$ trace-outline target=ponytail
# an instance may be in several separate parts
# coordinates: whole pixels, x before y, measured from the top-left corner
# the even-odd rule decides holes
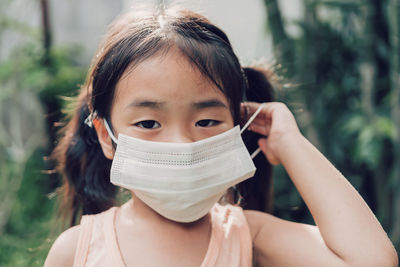
[[[78,104],[68,124],[62,130],[62,136],[52,155],[54,159],[58,162],[57,169],[63,176],[64,184],[61,190],[63,194],[60,211],[64,221],[70,216],[70,226],[75,225],[80,215],[99,213],[113,206],[116,193],[116,187],[109,182],[109,174],[111,166],[111,161],[104,156],[99,143],[95,129],[89,127],[85,124],[85,120],[90,113],[88,106],[88,96],[86,90],[83,89],[77,100]]]
[[[261,153],[254,158],[254,162],[257,169],[253,178],[246,180],[236,186],[238,187],[239,193],[243,198],[242,207],[245,209],[249,209],[258,210],[264,212],[272,213],[273,209],[273,199],[272,166]],[[274,101],[274,93],[273,88],[269,80],[272,74],[266,70],[257,68],[243,68],[244,74],[247,79],[247,87],[245,93],[245,101],[257,102],[261,103]],[[261,135],[250,131],[245,131],[243,134],[243,139],[248,151],[253,152],[258,148],[257,142]]]

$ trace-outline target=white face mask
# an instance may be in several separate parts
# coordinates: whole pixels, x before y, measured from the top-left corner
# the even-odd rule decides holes
[[[240,132],[239,125],[221,134],[190,143],[175,143],[147,141],[122,134],[118,134],[118,140],[114,137],[110,128],[105,120],[104,121],[107,131],[117,146],[111,169],[111,183],[128,189],[134,192],[137,197],[158,213],[168,219],[179,222],[192,222],[206,215],[212,207],[225,193],[227,189],[253,176],[256,170],[252,160],[260,150],[256,150],[250,157],[241,137],[242,133],[261,110],[261,106],[249,120]]]

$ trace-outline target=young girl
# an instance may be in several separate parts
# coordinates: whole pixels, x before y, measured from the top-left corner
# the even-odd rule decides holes
[[[94,59],[86,82],[78,98],[76,110],[55,152],[60,171],[66,179],[65,193],[72,212],[71,225],[83,214],[79,224],[63,232],[54,243],[45,262],[45,266],[253,266],[392,266],[398,265],[396,252],[386,234],[372,212],[354,188],[315,147],[302,136],[292,114],[284,104],[272,102],[271,86],[263,73],[254,69],[241,67],[226,35],[220,29],[199,14],[176,8],[170,8],[161,13],[142,11],[130,12],[119,18],[112,24],[98,53]],[[282,220],[262,211],[268,209],[265,203],[270,162],[273,166],[282,163],[315,219],[316,226]],[[115,206],[116,185],[128,189],[133,197],[119,208]],[[246,211],[235,204],[237,189],[244,197]],[[257,155],[257,146],[263,152]],[[227,190],[238,184],[236,190]],[[243,143],[241,131],[247,147]]]

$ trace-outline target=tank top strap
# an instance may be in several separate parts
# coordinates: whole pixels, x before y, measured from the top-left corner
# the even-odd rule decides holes
[[[240,266],[249,266],[253,265],[253,243],[249,225],[246,218],[242,208],[239,206],[232,206],[232,211],[234,215],[237,219],[240,237],[241,249],[241,262]]]
[[[124,267],[126,266],[121,253],[118,243],[115,228],[115,218],[118,207],[112,207],[104,214],[105,218],[104,219],[103,230],[105,238],[105,242],[108,249],[108,251],[112,254],[110,255],[112,258],[113,266]]]
[[[84,215],[81,219],[79,233],[78,241],[75,254],[73,267],[84,267],[88,254],[89,250],[92,233],[93,223],[94,219],[92,215]]]
[[[249,227],[242,208],[238,206],[229,205],[221,205],[217,203],[214,206],[211,211],[213,222],[212,228],[212,233],[209,250],[201,267],[216,267],[230,266],[235,267],[248,267],[252,266],[252,240]]]

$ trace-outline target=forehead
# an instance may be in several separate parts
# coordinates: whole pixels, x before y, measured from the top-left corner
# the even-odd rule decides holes
[[[117,84],[113,105],[119,105],[129,101],[135,98],[157,98],[169,102],[178,104],[182,104],[208,97],[218,98],[228,106],[228,101],[226,97],[220,89],[206,77],[178,51],[176,49],[172,49],[165,53],[159,53],[145,60],[132,68],[127,69]]]

